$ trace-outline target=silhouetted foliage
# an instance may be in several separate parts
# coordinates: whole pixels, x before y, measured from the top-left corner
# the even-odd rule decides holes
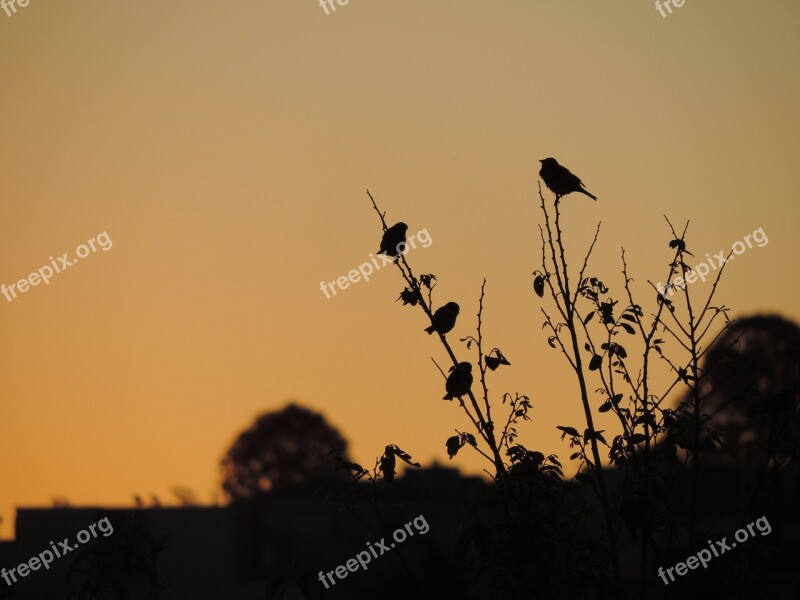
[[[113,535],[95,540],[90,544],[79,549],[67,572],[69,600],[159,600],[168,585],[158,574],[158,556],[167,548],[167,538],[156,538],[138,516],[132,515],[130,520],[122,526],[117,526]]]
[[[450,459],[457,459],[463,449],[477,452],[492,464],[493,500],[469,506],[458,546],[476,581],[488,577],[499,599],[645,598],[665,589],[655,574],[658,566],[673,564],[694,552],[705,540],[732,534],[719,526],[720,519],[743,524],[776,508],[763,488],[776,488],[782,473],[766,468],[785,465],[798,454],[797,388],[800,339],[796,326],[748,319],[736,328],[725,306],[714,302],[724,267],[715,270],[709,289],[690,288],[686,226],[678,232],[667,218],[671,236],[665,244],[671,255],[664,289],[648,281],[656,302],[640,302],[622,249],[622,285],[607,284],[588,270],[601,227],[578,262],[568,264],[560,196],[573,192],[588,194],[572,174],[569,185],[543,172],[546,185],[557,195],[552,205],[539,190],[544,221],[540,227],[541,267],[534,271],[533,292],[548,303],[541,308],[549,346],[561,352],[572,371],[585,422],[556,425],[570,446],[578,470],[572,482],[565,481],[560,460],[521,445],[519,425],[528,420],[533,404],[527,395],[504,393],[501,397],[509,416],[504,427],[491,414],[498,408],[488,390],[487,375],[509,362],[498,348],[484,352],[483,321],[486,280],[481,288],[476,334],[458,338],[477,355],[471,363],[458,356],[445,335],[438,336],[447,356],[449,375],[433,360],[445,379],[446,398],[464,412],[475,430],[450,433],[444,444]],[[772,538],[763,542],[755,540],[727,571],[703,571],[703,589],[752,594],[770,570],[767,553],[776,547]],[[724,478],[706,457],[728,445],[737,464],[744,453],[761,466],[761,472],[722,501],[706,477]],[[426,331],[437,332],[443,309],[434,306],[430,275],[416,277],[405,255],[394,261],[406,284],[400,295],[403,305],[422,310],[431,325]],[[384,214],[367,191],[385,234],[389,229]],[[595,427],[599,412],[612,417],[605,429]],[[727,352],[744,330],[738,355]],[[683,588],[675,597],[701,597]],[[354,477],[363,477],[364,470],[353,464]],[[697,583],[689,577],[673,587]],[[686,394],[676,407],[672,398]]]
[[[329,424],[321,414],[294,404],[289,404],[285,409],[264,413],[246,430],[240,434],[221,462],[224,492],[232,499],[251,498],[270,491],[301,483],[324,471],[333,469],[334,465],[329,456],[330,450],[336,448],[346,458],[347,443],[338,430]]]

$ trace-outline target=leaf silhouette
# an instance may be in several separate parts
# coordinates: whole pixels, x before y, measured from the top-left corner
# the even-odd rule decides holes
[[[461,440],[459,436],[453,436],[448,438],[446,442],[446,446],[449,458],[451,459],[456,456],[456,455],[462,446]]]
[[[421,284],[430,290],[433,286],[432,282],[437,280],[436,276],[432,274],[422,274],[419,278]]]
[[[510,366],[511,363],[509,362],[499,349],[496,348],[491,352],[497,356],[486,355],[485,361],[488,368],[493,371],[497,369],[501,365],[505,365]]]
[[[412,457],[407,453],[402,450],[402,449],[395,445],[391,445],[394,455],[395,455],[408,464],[415,467],[420,467],[420,464],[412,461]]]
[[[384,478],[388,482],[392,482],[396,473],[395,469],[396,463],[395,455],[391,446],[387,446],[384,454],[380,459],[380,470]]]
[[[579,433],[575,428],[567,426],[557,426],[557,429],[561,430],[563,433],[562,438],[563,440],[564,435],[569,435],[574,437],[578,437]]]
[[[680,252],[684,252],[685,250],[685,242],[682,240],[678,239],[674,239],[669,242],[669,247],[674,249],[677,248]]]
[[[406,305],[417,306],[419,299],[419,295],[416,291],[409,288],[405,288],[400,294],[398,301],[402,300],[404,306]]]

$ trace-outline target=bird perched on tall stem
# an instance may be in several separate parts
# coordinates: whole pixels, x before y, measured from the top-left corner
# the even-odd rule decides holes
[[[472,364],[468,362],[461,362],[453,368],[446,381],[446,394],[442,399],[449,400],[469,394],[473,380],[472,371]]]
[[[539,173],[546,186],[556,195],[556,202],[564,195],[574,192],[583,193],[596,201],[598,198],[586,190],[581,180],[566,168],[558,163],[555,158],[547,158],[539,161],[543,164]]]
[[[432,317],[432,325],[424,330],[430,335],[435,332],[442,334],[450,332],[454,327],[460,308],[458,304],[454,302],[450,302],[437,309]]]
[[[384,232],[380,245],[379,254],[383,254],[397,258],[404,253],[406,245],[406,235],[408,227],[404,222],[398,222]]]

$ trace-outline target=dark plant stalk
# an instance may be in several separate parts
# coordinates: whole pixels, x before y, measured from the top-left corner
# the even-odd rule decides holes
[[[596,437],[596,431],[589,401],[587,384],[579,346],[578,331],[575,321],[577,293],[573,299],[570,289],[569,275],[560,223],[560,210],[558,200],[555,205],[555,215],[554,224],[556,235],[555,242],[553,238],[553,230],[540,185],[539,192],[541,207],[545,217],[545,225],[552,263],[555,267],[555,273],[557,281],[557,293],[554,293],[554,299],[560,299],[563,304],[559,308],[570,335],[571,351],[571,362],[578,380],[586,424],[591,436],[590,444],[592,455],[592,461],[588,461],[594,471],[599,488],[599,496],[602,504],[615,586],[619,589],[620,583],[620,571],[617,544],[617,537],[614,532],[614,519]]]
[[[504,481],[507,475],[507,470],[500,453],[494,432],[494,426],[488,415],[485,416],[481,410],[474,393],[470,390],[467,395],[475,415],[471,414],[466,405],[462,402],[462,406],[475,424],[479,434],[489,446],[495,470],[495,478],[500,482]],[[433,314],[428,304],[424,299],[419,281],[414,275],[404,255],[401,255],[395,263],[409,287],[416,294],[418,303],[431,321],[433,318]],[[459,362],[444,334],[438,333],[439,337],[454,366],[458,366]],[[388,229],[385,219],[385,214],[380,211],[371,193],[366,190],[374,209],[378,213],[384,232]]]

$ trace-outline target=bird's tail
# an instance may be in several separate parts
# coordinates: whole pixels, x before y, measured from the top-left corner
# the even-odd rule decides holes
[[[585,190],[581,189],[580,191],[584,194],[588,196],[595,201],[597,201],[597,197]]]
[[[435,329],[434,325],[432,325],[424,330],[430,335],[435,331]]]

